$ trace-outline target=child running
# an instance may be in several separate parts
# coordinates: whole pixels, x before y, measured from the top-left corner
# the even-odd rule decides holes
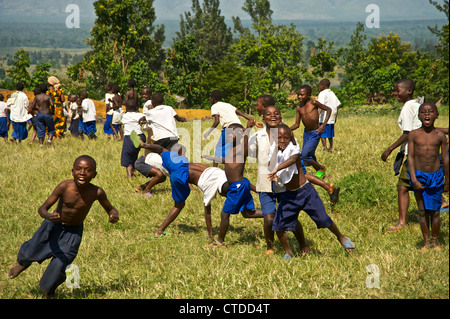
[[[83,155],[75,159],[72,170],[73,179],[61,182],[38,210],[39,215],[44,219],[40,227],[30,240],[22,244],[19,250],[17,258],[17,264],[10,269],[8,276],[12,279],[16,277],[34,262],[42,263],[46,259],[52,258],[40,281],[40,288],[48,298],[53,297],[57,287],[66,280],[66,267],[71,264],[77,255],[83,232],[83,223],[93,203],[98,200],[109,216],[109,222],[116,223],[119,219],[118,212],[110,203],[104,190],[90,183],[97,174],[95,160],[87,155]],[[56,209],[53,213],[49,213],[49,209],[58,201]]]
[[[327,214],[320,198],[316,191],[306,178],[303,172],[299,154],[294,151],[290,157],[283,153],[293,148],[292,139],[292,132],[288,126],[282,123],[278,127],[278,143],[272,149],[270,157],[274,156],[276,159],[277,167],[268,175],[271,180],[286,187],[286,191],[278,195],[279,203],[273,224],[273,229],[276,233],[285,250],[285,254],[283,258],[290,258],[293,254],[287,238],[286,231],[296,231],[299,212],[303,210],[312,218],[318,228],[327,228],[332,232],[343,247],[347,252],[351,253],[355,247],[354,243],[340,232],[337,226]]]
[[[408,161],[408,165],[411,184],[414,188],[414,192],[418,207],[420,225],[424,241],[423,249],[430,247],[430,225],[431,227],[431,246],[436,249],[440,249],[438,239],[441,224],[440,215],[440,210],[442,203],[442,192],[449,192],[449,165],[447,140],[445,134],[439,130],[435,128],[434,123],[439,115],[436,105],[429,103],[424,103],[419,108],[419,118],[422,123],[422,127],[418,129],[411,131],[408,136],[408,144],[409,150]],[[440,166],[440,153],[442,157],[443,171]]]
[[[316,171],[316,176],[320,178],[324,177],[326,169],[324,165],[318,163],[315,154],[316,149],[320,141],[320,136],[324,131],[332,112],[331,108],[317,101],[311,99],[312,88],[308,85],[302,85],[298,91],[298,97],[300,104],[296,109],[296,121],[294,125],[289,128],[293,131],[300,126],[301,121],[305,127],[303,135],[302,156],[305,166],[312,166]],[[319,127],[319,109],[323,110],[327,112],[322,124]]]
[[[9,118],[9,109],[7,105],[4,101],[4,97],[0,92],[0,137],[3,138],[5,143],[7,144],[8,142],[8,138]]]

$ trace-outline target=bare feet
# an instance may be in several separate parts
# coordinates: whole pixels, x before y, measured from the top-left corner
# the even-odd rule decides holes
[[[13,266],[10,270],[8,274],[8,276],[10,279],[14,279],[16,277],[22,272],[26,269],[31,265],[31,263],[24,266],[23,266],[18,263],[17,264]]]

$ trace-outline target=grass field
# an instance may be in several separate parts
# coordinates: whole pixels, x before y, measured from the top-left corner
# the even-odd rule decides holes
[[[441,251],[432,250],[420,251],[423,241],[418,222],[417,207],[412,193],[407,228],[400,233],[385,233],[386,228],[397,221],[396,178],[391,167],[397,152],[393,152],[386,163],[380,160],[382,152],[400,136],[396,113],[358,116],[343,113],[336,124],[335,153],[324,153],[319,145],[317,152],[318,160],[328,167],[328,179],[342,188],[339,204],[330,207],[327,194],[321,189],[317,189],[329,214],[339,227],[357,246],[353,255],[346,254],[329,230],[317,230],[311,219],[303,212],[300,216],[312,253],[287,260],[281,259],[284,253],[278,241],[276,255],[265,257],[265,244],[261,219],[250,220],[237,216],[231,218],[231,225],[226,240],[228,248],[212,249],[204,248],[208,241],[203,215],[202,194],[192,191],[183,212],[167,230],[173,233],[172,237],[159,240],[150,239],[155,230],[165,218],[173,204],[169,181],[153,188],[153,197],[145,198],[133,192],[134,188],[146,180],[142,175],[137,176],[132,183],[127,183],[125,169],[120,166],[121,143],[108,140],[98,124],[99,139],[82,141],[71,137],[56,141],[52,147],[40,148],[37,143],[30,145],[29,138],[20,145],[0,143],[0,238],[2,246],[0,257],[0,299],[27,299],[42,298],[39,289],[39,281],[48,263],[34,264],[18,277],[12,280],[7,277],[8,270],[15,262],[19,246],[31,237],[43,221],[36,211],[59,182],[71,178],[72,163],[77,156],[87,153],[96,159],[98,175],[92,182],[104,188],[112,204],[120,211],[120,222],[109,225],[106,214],[98,203],[94,204],[85,222],[83,239],[78,256],[73,263],[79,267],[80,288],[69,288],[64,284],[57,289],[57,298],[90,299],[130,298],[135,299],[345,299],[449,299],[449,213],[443,214],[440,237]],[[217,235],[224,198],[218,197],[212,203],[213,228]],[[246,165],[246,177],[256,184],[256,163]],[[440,109],[441,114],[436,126],[448,126],[448,107]],[[379,269],[379,288],[371,286],[373,274],[370,269]],[[212,125],[212,120],[201,121],[202,132]],[[179,125],[193,133],[193,121]],[[293,235],[288,234],[294,250],[298,246]],[[293,124],[294,118],[285,118],[286,124]],[[300,141],[303,134],[298,129],[295,134]],[[255,203],[259,208],[259,198],[254,194]],[[203,149],[211,141],[202,141]]]

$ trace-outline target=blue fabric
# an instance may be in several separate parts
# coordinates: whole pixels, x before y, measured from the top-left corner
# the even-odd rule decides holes
[[[126,167],[131,166],[135,167],[134,166],[139,154],[140,148],[136,148],[131,140],[130,135],[123,136],[124,137],[121,155],[121,166]],[[145,143],[146,142],[146,138],[144,134],[138,134],[139,138]]]
[[[13,128],[14,128],[13,132],[11,136],[17,140],[25,140],[28,136],[27,126],[27,122],[13,122],[12,120]]]
[[[216,145],[214,157],[224,158],[232,147],[232,143],[226,141],[226,129],[228,128],[223,128],[221,132],[221,134],[218,142]]]
[[[0,117],[0,137],[7,138],[8,136],[7,118],[8,117]]]
[[[421,183],[424,189],[422,193],[424,204],[426,210],[431,210],[436,211],[441,209],[442,203],[442,198],[444,179],[444,174],[442,170],[435,172],[428,173],[416,170],[416,176],[417,180]],[[415,188],[414,193],[418,192]],[[413,183],[410,181],[411,187]],[[408,176],[410,176],[409,173],[408,171]]]
[[[279,202],[277,211],[273,223],[272,230],[277,231],[295,231],[299,213],[302,210],[306,212],[316,224],[317,228],[327,228],[331,226],[333,222],[326,212],[323,204],[317,192],[310,182],[308,182],[300,188],[295,191],[288,190],[278,195]]]
[[[77,255],[83,232],[83,225],[69,227],[45,219],[41,224],[40,228],[36,231],[32,238],[21,245],[17,258],[17,262],[22,265],[27,265],[33,262],[41,263],[47,259],[52,258],[40,281],[40,286],[43,291],[53,293],[57,287],[65,281],[66,277],[65,271],[67,266],[71,264]]]
[[[113,135],[113,131],[111,127],[111,124],[113,115],[107,115],[106,118],[106,120],[104,124],[103,130],[105,134],[109,135]]]
[[[53,116],[51,114],[47,114],[37,113],[35,117],[35,122],[37,134],[38,139],[39,138],[44,138],[46,134],[47,129],[48,131],[48,135],[55,135],[55,129]]]
[[[275,193],[267,192],[258,192],[262,212],[263,216],[270,214],[276,214],[277,197]]]
[[[320,141],[320,134],[317,134],[317,130],[313,131],[307,131],[305,130],[303,134],[302,157],[305,165],[308,166],[310,161],[317,161],[315,154],[316,149]]]
[[[90,132],[93,131],[96,133],[97,131],[96,125],[96,121],[89,121],[87,122],[83,122],[83,129],[85,134],[88,135],[89,135]]]
[[[222,211],[229,214],[237,214],[245,210],[251,210],[255,209],[254,202],[251,193],[251,186],[249,180],[245,178],[241,181],[229,183],[229,187],[227,193],[225,202]]]
[[[172,197],[175,202],[180,203],[184,203],[188,197],[190,193],[189,180],[189,163],[188,159],[184,156],[180,156],[177,152],[166,151],[161,154],[163,166],[170,174],[170,180],[172,191]]]
[[[322,138],[333,138],[334,136],[334,124],[326,124],[324,132],[319,136]],[[324,123],[320,123],[321,126]]]

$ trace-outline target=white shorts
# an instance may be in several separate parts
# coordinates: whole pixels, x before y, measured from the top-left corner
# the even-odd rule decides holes
[[[163,167],[162,162],[162,158],[159,154],[153,153],[149,153],[145,158],[145,163],[162,171],[165,176],[169,176],[170,175],[168,171]]]
[[[227,180],[225,173],[222,169],[215,167],[209,167],[203,172],[199,178],[197,187],[198,186],[202,192],[204,196],[204,206],[208,206],[213,198],[215,198],[217,191],[221,191],[223,185]]]

